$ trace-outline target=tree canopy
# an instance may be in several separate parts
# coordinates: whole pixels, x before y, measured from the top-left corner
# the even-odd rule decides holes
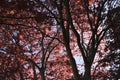
[[[120,35],[119,31],[120,27],[120,19],[119,21],[120,15],[120,6],[118,0],[1,0],[0,3],[0,61],[0,79],[9,80],[18,80],[16,79],[23,80],[27,79],[34,80],[54,80],[52,79],[58,80],[62,80],[60,79],[67,80],[71,79],[74,80],[82,80],[105,79],[119,79],[119,73],[120,65],[119,61],[120,45],[119,46]],[[76,55],[82,58],[83,64],[78,66],[76,59]],[[84,67],[83,71],[78,69]]]

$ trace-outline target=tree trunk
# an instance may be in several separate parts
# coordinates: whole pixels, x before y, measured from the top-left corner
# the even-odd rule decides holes
[[[91,65],[87,63],[85,63],[85,69],[84,80],[91,80]]]
[[[70,62],[72,68],[74,80],[80,80],[80,78],[77,67],[75,60],[73,57],[73,56],[69,47],[68,46],[66,47],[68,56],[69,56]]]
[[[70,60],[72,68],[74,79],[75,80],[79,80],[80,78],[77,68],[76,63],[74,58]]]
[[[45,74],[45,70],[43,69],[40,70],[41,80],[46,80]]]
[[[32,64],[33,68],[34,79],[32,80],[37,80],[37,76],[35,68],[35,65]]]

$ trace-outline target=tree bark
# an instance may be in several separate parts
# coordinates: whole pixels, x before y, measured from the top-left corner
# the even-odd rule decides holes
[[[80,80],[80,78],[77,68],[74,57],[72,60],[70,60],[72,68],[74,79],[75,80]]]
[[[85,63],[85,69],[84,80],[91,80],[91,65],[87,63]]]
[[[35,68],[35,65],[32,64],[33,68],[34,79],[32,80],[37,80],[37,76]]]
[[[75,60],[73,57],[73,56],[70,49],[68,45],[66,45],[67,52],[69,57],[72,69],[73,73],[74,80],[80,80],[80,78],[77,67]]]
[[[46,80],[45,73],[45,71],[42,67],[40,71],[41,79],[42,80]]]

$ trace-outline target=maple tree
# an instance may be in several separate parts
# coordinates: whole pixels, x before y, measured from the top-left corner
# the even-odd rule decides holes
[[[95,77],[90,77],[94,74],[91,74],[91,68],[96,54],[101,53],[98,50],[102,40],[104,39],[105,35],[110,28],[111,27],[110,25],[116,23],[112,19],[109,23],[108,20],[108,15],[109,9],[113,9],[114,8],[112,4],[116,5],[117,0],[110,1],[108,0],[32,0],[13,0],[9,1],[9,0],[0,1],[0,12],[1,10],[0,19],[0,25],[1,29],[0,32],[1,34],[0,39],[1,37],[0,44],[0,56],[2,57],[0,60],[1,68],[0,66],[2,79],[14,79],[19,78],[23,80],[26,79],[35,79],[33,80],[42,79],[40,80],[50,79],[49,76],[58,76],[54,78],[51,79],[66,79],[71,78],[72,75],[68,75],[64,71],[65,69],[68,73],[73,73],[73,79],[76,80],[90,80]],[[82,76],[79,74],[78,67],[75,60],[74,55],[74,53],[80,54],[83,57],[84,65],[83,64],[85,71]],[[53,62],[49,55],[56,55],[51,57],[58,58],[54,60],[53,60]],[[65,50],[61,52],[63,56],[61,58],[59,54],[62,48],[63,49]],[[14,67],[15,70],[11,70],[13,69],[13,64],[17,64]],[[63,55],[63,53],[67,53],[67,55]],[[47,70],[50,71],[50,73],[47,73]],[[12,76],[9,74],[13,72]],[[61,64],[57,64],[58,61]],[[55,31],[54,29],[53,27],[55,27]],[[46,79],[46,75],[48,76]],[[64,72],[63,76],[63,73],[60,72]],[[7,6],[9,5],[10,7]]]

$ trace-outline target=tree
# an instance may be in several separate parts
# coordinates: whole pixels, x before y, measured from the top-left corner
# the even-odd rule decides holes
[[[36,33],[39,32],[39,34],[43,36],[38,38],[41,42],[41,44],[38,51],[42,50],[42,67],[38,66],[36,62],[37,61],[32,58],[30,59],[29,57],[24,59],[29,62],[33,64],[34,79],[36,79],[36,67],[38,68],[41,73],[42,69],[44,71],[40,74],[44,76],[43,80],[45,79],[44,74],[42,74],[46,71],[44,70],[46,62],[43,62],[48,58],[46,57],[45,56],[48,51],[48,55],[49,57],[49,52],[52,50],[50,45],[52,45],[52,49],[53,48],[57,46],[51,44],[54,40],[54,39],[60,42],[65,45],[66,50],[65,50],[69,58],[73,73],[74,80],[81,80],[79,79],[87,80],[91,80],[91,67],[93,63],[95,56],[97,53],[100,44],[106,33],[114,22],[107,24],[106,25],[107,19],[107,14],[109,10],[108,4],[109,5],[111,9],[112,8],[111,4],[116,3],[116,0],[111,1],[107,0],[57,0],[36,0],[32,1],[26,0],[20,1],[22,0],[17,0],[19,1],[1,1],[1,3],[5,3],[5,5],[1,5],[0,7],[2,12],[2,14],[0,14],[0,20],[1,20],[0,24],[2,25],[2,29],[4,30],[3,26],[5,25],[9,25],[8,28],[11,27],[13,28],[10,29],[14,29],[12,26],[16,26],[15,27],[20,26],[20,28],[19,32],[21,32],[27,35],[24,35],[24,39],[22,34],[18,37],[23,40],[17,41],[19,42],[17,43],[26,41],[24,42],[29,45],[30,45],[36,49],[37,49],[35,44],[30,40],[36,41],[37,36]],[[84,61],[84,65],[85,71],[82,77],[78,71],[76,62],[73,55],[72,49],[74,49],[71,45],[72,41],[73,39],[75,44],[76,42],[78,49],[79,47],[79,54],[83,54],[82,55]],[[57,30],[56,33],[52,33],[52,34],[49,33],[49,29],[45,26],[44,27],[40,26],[43,24],[48,25],[51,27],[52,25],[56,26]],[[84,35],[87,30],[90,34],[88,39],[86,42],[86,36],[88,35]],[[51,50],[45,50],[45,48],[44,48],[47,44],[50,49]],[[28,47],[30,48],[25,49],[25,50],[29,52],[29,54],[32,48]],[[22,45],[24,49],[25,48],[25,46],[21,43],[18,45]],[[9,3],[11,6],[9,9],[7,6]],[[45,40],[45,37],[49,37],[50,39]],[[62,37],[60,37],[60,33],[62,33]],[[22,27],[22,31],[20,31],[21,29]],[[39,55],[39,51],[37,54]],[[61,38],[63,39],[58,39]],[[45,43],[46,40],[46,45]],[[34,58],[34,53],[33,56]]]
[[[107,42],[106,46],[108,49],[107,50],[109,53],[105,56],[106,57],[102,59],[100,63],[100,64],[104,65],[104,67],[108,65],[110,66],[109,73],[109,78],[115,79],[116,80],[120,78],[119,75],[119,68],[120,70],[119,63],[120,65],[119,60],[120,56],[119,55],[120,51],[119,50],[120,48],[118,40],[119,42],[119,34],[120,36],[119,31],[117,31],[120,27],[118,26],[120,26],[119,22],[120,20],[119,19],[120,15],[119,17],[120,13],[120,10],[119,12],[120,8],[120,7],[115,7],[115,8],[110,10],[108,16],[109,16],[108,19],[108,23],[112,23],[110,22],[115,23],[110,25],[111,27],[108,31],[106,36],[107,40],[106,38]]]
[[[51,37],[47,34],[50,32],[49,28],[49,24],[47,28],[46,26],[48,25],[43,25],[44,19],[47,21],[46,18],[47,18],[46,14],[37,12],[34,13],[35,10],[33,9],[35,6],[34,2],[30,1],[1,1],[1,3],[5,3],[5,5],[3,5],[1,4],[0,8],[2,13],[0,15],[0,29],[1,27],[0,33],[1,31],[0,37],[1,41],[0,39],[1,46],[0,44],[0,54],[1,58],[0,63],[1,64],[0,71],[1,69],[0,75],[1,79],[17,79],[17,78],[22,80],[27,79],[32,79],[36,80],[38,78],[37,74],[38,75],[40,74],[41,78],[41,80],[45,80],[45,72],[48,59],[50,55],[54,48],[58,45],[59,39],[55,38],[58,36],[57,32],[55,33],[50,33],[54,37]],[[9,3],[10,7],[6,7]],[[38,74],[36,71],[36,70],[39,70]],[[31,73],[33,71],[32,75]],[[36,26],[37,24],[37,28]],[[32,69],[32,71],[30,70]],[[30,75],[29,73],[30,71]],[[23,17],[24,16],[26,17]],[[43,19],[40,19],[41,18]]]
[[[119,16],[120,18],[119,13],[120,15],[119,9],[120,9],[119,7],[115,7],[115,8],[110,10],[108,13],[108,17],[107,24],[111,23],[115,23],[110,25],[109,24],[110,28],[107,32],[106,37],[106,46],[105,51],[107,54],[103,57],[104,58],[98,61],[98,65],[97,65],[95,70],[97,71],[94,73],[94,79],[99,79],[97,78],[102,79],[115,79],[115,80],[119,79],[119,63],[120,65],[119,60],[120,56],[119,55],[119,47],[120,49],[119,45],[119,41],[118,43],[119,39],[119,32],[117,31],[119,28]],[[103,75],[98,75],[101,74]],[[103,69],[100,69],[101,68]]]
[[[112,59],[110,63],[111,65],[110,73],[111,77],[112,78],[118,80],[116,79],[120,79],[119,73],[120,75],[119,70],[120,70],[120,66],[119,63],[120,65],[119,59],[120,61],[120,50],[119,52],[120,48],[119,44],[120,36],[120,32],[118,31],[120,28],[120,19],[119,21],[120,15],[120,7],[116,7],[116,8],[110,11],[110,20],[114,21],[114,24],[112,24],[110,29],[111,31],[112,32],[109,31],[110,36],[108,37],[112,40],[114,41],[109,41],[108,39],[108,45],[106,46],[109,46],[110,51],[111,55],[109,56],[109,60]],[[111,68],[115,67],[114,68],[114,69]]]
[[[73,3],[74,1],[73,2],[69,0],[61,0],[59,1],[51,1],[52,4],[53,2],[56,6],[58,11],[59,18],[61,19],[57,20],[60,25],[60,26],[62,29],[63,38],[64,44],[66,48],[67,53],[69,57],[72,68],[73,73],[74,77],[75,80],[80,80],[80,76],[79,76],[75,60],[73,57],[70,46],[70,36],[69,32],[70,30],[74,33],[76,40],[77,43],[83,57],[85,66],[84,80],[90,80],[91,78],[91,66],[94,60],[94,58],[97,52],[98,48],[99,45],[101,41],[105,35],[105,34],[110,27],[108,25],[104,26],[100,32],[97,30],[104,25],[104,21],[107,16],[106,15],[105,11],[105,7],[109,1],[105,0],[99,1],[87,1],[89,0],[82,1],[76,0],[76,2],[80,3],[82,2],[84,6],[83,7],[82,6],[83,10],[82,12],[81,9],[76,15],[72,14],[70,10],[70,6],[75,3]],[[90,28],[91,33],[91,37],[88,42],[87,45],[84,44],[85,40],[84,42],[82,35],[84,34],[79,34],[79,33],[76,27],[73,22],[74,18],[72,18],[79,15],[79,12],[84,14],[82,18],[85,17],[84,23],[83,21],[83,26]],[[77,21],[79,21],[79,18],[77,18]],[[63,24],[66,22],[66,25]],[[75,12],[77,11],[72,11]],[[77,7],[76,5],[75,7]],[[87,24],[84,24],[85,23]]]

